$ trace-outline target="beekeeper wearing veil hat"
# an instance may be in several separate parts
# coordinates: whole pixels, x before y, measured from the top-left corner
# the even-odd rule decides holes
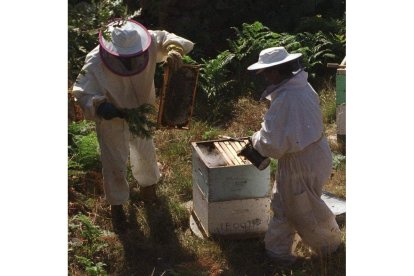
[[[336,250],[341,241],[341,234],[334,215],[321,198],[323,185],[327,182],[331,174],[332,164],[332,155],[326,138],[323,133],[323,125],[318,96],[307,80],[308,75],[303,69],[300,61],[301,53],[289,54],[284,47],[273,47],[261,51],[257,62],[247,68],[263,75],[270,84],[263,93],[261,97],[270,100],[270,106],[264,117],[260,130],[253,134],[251,138],[253,146],[261,155],[278,159],[278,169],[276,173],[276,183],[271,205],[274,215],[270,222],[264,241],[267,254],[277,261],[290,264],[297,260],[294,251],[300,238],[318,256],[325,256]]]
[[[101,152],[101,156],[105,197],[111,208],[112,216],[120,221],[126,219],[121,205],[129,199],[129,186],[127,182],[127,162],[129,157],[133,176],[137,181],[140,187],[140,192],[145,201],[153,201],[156,197],[156,184],[161,176],[157,164],[154,144],[152,139],[139,138],[130,134],[128,126],[120,109],[131,109],[136,108],[143,104],[155,104],[154,76],[157,63],[164,62],[174,71],[182,65],[182,56],[192,50],[194,44],[188,40],[163,30],[152,31],[147,29],[139,23],[133,20],[122,20],[118,19],[109,23],[105,31],[99,33],[99,45],[87,55],[84,66],[73,87],[73,92],[84,113],[86,119],[95,121],[97,134]]]

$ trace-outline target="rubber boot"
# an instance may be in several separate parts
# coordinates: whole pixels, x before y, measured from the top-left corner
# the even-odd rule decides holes
[[[145,203],[154,203],[157,199],[156,190],[156,186],[154,183],[154,185],[143,187],[140,188],[140,191],[142,199]]]
[[[111,205],[111,211],[112,223],[113,229],[115,233],[120,233],[125,232],[125,231],[127,227],[126,215],[125,213],[122,205]]]

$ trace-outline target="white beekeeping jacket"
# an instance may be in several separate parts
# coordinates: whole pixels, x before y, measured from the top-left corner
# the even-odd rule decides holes
[[[308,75],[305,71],[301,71],[286,82],[278,86],[270,86],[265,90],[272,92],[265,98],[271,101],[271,106],[265,115],[259,131],[253,134],[252,139],[253,147],[264,156],[280,159],[283,155],[300,151],[309,145],[321,138],[323,131],[322,117],[319,104],[319,97],[307,80]]]
[[[99,52],[99,46],[93,49],[86,57],[84,66],[73,88],[73,92],[84,112],[85,118],[91,120],[101,120],[96,114],[96,107],[102,102],[107,101],[113,104],[118,108],[135,108],[144,103],[155,104],[155,98],[154,76],[157,63],[165,61],[167,54],[167,46],[172,44],[177,45],[183,48],[185,54],[189,52],[193,49],[194,43],[186,39],[165,31],[149,31],[152,38],[152,42],[149,48],[149,61],[147,66],[143,71],[136,75],[125,77],[120,76],[113,73],[105,66],[100,57]]]

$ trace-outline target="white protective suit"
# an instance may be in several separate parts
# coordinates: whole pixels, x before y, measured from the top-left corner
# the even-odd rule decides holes
[[[265,238],[265,246],[269,255],[280,260],[292,261],[296,258],[293,252],[300,238],[317,254],[325,255],[336,250],[341,241],[341,234],[334,215],[321,198],[322,188],[330,177],[332,166],[332,156],[327,140],[323,134],[323,127],[318,95],[307,81],[307,75],[306,71],[301,71],[292,78],[276,86],[269,86],[266,90],[267,97],[271,102],[271,106],[265,115],[261,130],[255,133],[252,137],[253,147],[263,155],[278,159],[278,170],[276,174],[276,191],[273,195],[271,206],[275,216],[271,219]]]
[[[101,152],[101,158],[103,169],[104,188],[106,199],[110,205],[119,205],[125,203],[129,197],[129,186],[126,179],[128,154],[130,157],[130,162],[133,175],[141,187],[149,186],[157,183],[160,177],[160,173],[157,164],[153,139],[145,139],[137,138],[130,134],[127,122],[123,119],[117,118],[110,120],[105,120],[96,115],[96,110],[100,103],[107,101],[118,108],[135,108],[145,103],[155,104],[154,76],[157,63],[165,61],[167,57],[167,46],[172,44],[182,47],[185,54],[191,51],[194,45],[192,42],[167,31],[150,31],[152,42],[148,50],[149,58],[147,67],[139,74],[128,77],[122,77],[111,72],[103,63],[99,54],[99,45],[86,56],[85,64],[82,69],[86,73],[79,75],[73,88],[73,92],[84,112],[84,118],[95,121],[97,134]]]

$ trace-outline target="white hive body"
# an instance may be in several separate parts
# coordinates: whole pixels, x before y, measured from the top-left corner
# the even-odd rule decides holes
[[[272,188],[270,180],[270,166],[261,171],[248,161],[241,157],[236,154],[246,143],[228,140],[192,142],[192,156],[193,168],[192,172],[193,184],[193,208],[194,214],[206,236],[218,235],[223,236],[236,236],[242,238],[264,234],[267,229],[270,216],[270,199]]]

